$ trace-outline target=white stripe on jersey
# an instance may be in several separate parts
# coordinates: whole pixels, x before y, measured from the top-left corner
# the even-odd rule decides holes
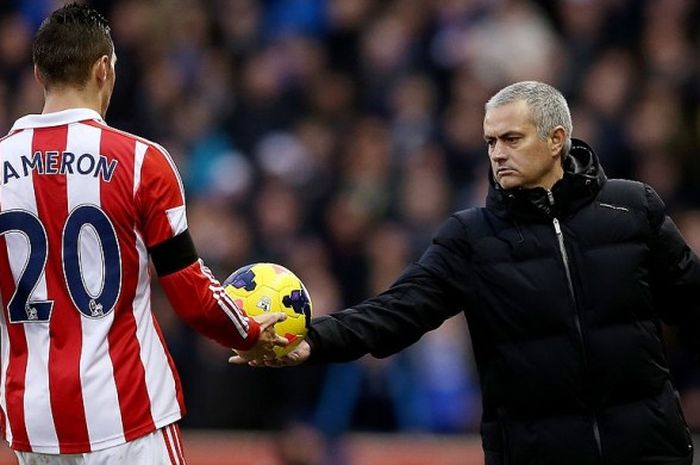
[[[134,302],[134,314],[136,326],[136,334],[140,348],[140,355],[145,371],[145,381],[147,390],[151,403],[151,415],[157,428],[164,426],[175,421],[181,417],[180,407],[177,401],[175,377],[169,364],[166,352],[155,329],[151,312],[150,289],[150,275],[148,271],[148,253],[141,235],[135,228],[136,244],[139,260],[139,273]]]
[[[91,440],[124,440],[119,401],[109,349],[108,336],[116,313],[113,311],[101,318],[87,318],[81,314],[82,343],[80,362],[80,377],[88,434]],[[101,292],[105,273],[102,246],[93,227],[84,227],[80,235],[79,253],[81,272],[86,288],[91,295],[97,295]],[[86,204],[100,206],[100,177],[66,173],[68,212],[72,211],[78,206]],[[96,156],[100,153],[101,129],[88,125],[75,123],[68,126],[66,151],[78,154],[88,153]]]
[[[84,227],[81,231],[78,251],[83,282],[90,295],[98,295],[101,291],[104,278],[104,267],[100,241],[93,227]],[[78,207],[82,205],[91,205],[100,207],[100,181],[98,177],[81,175],[76,172],[72,173],[66,173],[67,205],[69,214]],[[101,129],[87,125],[75,123],[68,126],[67,134],[66,151],[76,154],[93,154],[97,157],[100,152]]]
[[[5,388],[6,382],[6,367],[8,367],[9,361],[9,336],[6,325],[10,323],[4,319],[4,312],[0,310],[0,336],[2,341],[8,341],[0,344],[0,358],[2,370],[0,368],[0,407],[5,414],[4,417],[5,422],[2,426],[8,443],[12,444],[13,437],[7,413],[7,408]]]
[[[239,331],[244,331],[243,327],[247,328],[247,322],[240,314],[237,305],[231,301],[229,296],[226,294],[224,289],[219,285],[210,285],[208,290],[212,291],[213,296],[223,310],[232,321],[239,329]]]
[[[201,259],[198,262],[203,273],[209,280],[211,284],[208,289],[212,291],[213,296],[222,310],[234,324],[243,339],[247,339],[249,326],[247,317],[243,316],[240,310],[225,292],[219,282],[213,275],[209,268],[204,265]]]
[[[134,178],[133,195],[135,196],[139,186],[140,186],[141,175],[141,171],[144,159],[148,146],[141,142],[137,141],[135,149],[134,168]]]
[[[58,441],[52,417],[47,418],[46,413],[51,411],[48,376],[49,342],[49,321],[27,323],[23,325],[27,342],[27,364],[25,378],[24,404],[25,420],[28,438],[32,445],[55,445],[42,450],[48,453],[58,453]],[[38,215],[33,182],[33,172],[29,172],[27,176],[22,176],[2,186],[2,211],[20,209]],[[21,166],[20,155],[32,153],[33,130],[25,130],[2,141],[0,147],[4,162],[8,162],[15,166]],[[7,233],[5,237],[10,265],[15,282],[24,268],[29,252],[28,242],[23,234]],[[45,273],[43,273],[30,299],[32,301],[43,301],[48,299]],[[3,359],[3,381],[8,367],[7,360]],[[5,395],[3,382],[3,403],[7,401]]]
[[[225,294],[211,287],[210,286],[210,290],[212,290],[213,296],[219,306],[222,310],[227,316],[235,325],[237,330],[244,340],[247,338],[247,331],[243,327],[241,323],[237,317],[236,319],[235,313],[228,304],[226,296],[222,297]]]
[[[172,235],[175,236],[183,232],[188,228],[186,216],[186,208],[184,204],[180,206],[176,207],[166,210],[166,214],[172,231]]]

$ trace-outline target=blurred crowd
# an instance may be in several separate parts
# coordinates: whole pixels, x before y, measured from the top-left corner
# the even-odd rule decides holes
[[[89,3],[110,19],[117,52],[117,85],[107,119],[111,125],[157,141],[169,150],[181,170],[187,195],[189,226],[200,254],[221,280],[245,263],[275,261],[297,272],[309,289],[317,315],[344,308],[386,288],[407,263],[417,258],[449,212],[482,204],[487,183],[487,157],[482,135],[483,105],[490,95],[508,83],[531,78],[548,82],[562,90],[573,108],[574,134],[596,148],[609,177],[630,177],[650,183],[662,196],[689,243],[700,252],[700,6],[691,0],[96,0]],[[352,364],[265,370],[227,366],[227,351],[199,337],[176,318],[156,284],[153,304],[182,376],[189,413],[183,423],[185,427],[271,429],[306,424],[332,437],[354,430],[462,433],[476,430],[479,417],[478,390],[464,317],[458,316],[408,350],[384,361],[366,358]],[[62,2],[46,0],[0,1],[0,132],[5,133],[18,115],[41,111],[42,95],[32,79],[30,40],[41,19]],[[668,329],[669,353],[691,426],[700,429],[700,363],[676,348],[673,331]]]

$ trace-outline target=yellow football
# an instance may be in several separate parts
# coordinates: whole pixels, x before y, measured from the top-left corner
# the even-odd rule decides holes
[[[289,340],[289,346],[275,348],[275,353],[279,357],[291,352],[304,338],[311,320],[312,310],[312,303],[308,293],[301,280],[292,272],[283,266],[272,263],[255,263],[243,267],[237,270],[228,277],[223,284],[225,291],[234,301],[243,310],[250,316],[254,316],[270,312],[283,312],[287,314],[287,319],[275,325],[275,332]]]

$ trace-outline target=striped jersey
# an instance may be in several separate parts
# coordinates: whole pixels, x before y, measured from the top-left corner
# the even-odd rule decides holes
[[[97,112],[87,109],[74,109],[20,118],[0,144],[0,291],[2,295],[0,362],[0,425],[12,449],[45,453],[84,453],[121,444],[179,420],[185,411],[178,375],[151,309],[148,249],[187,230],[184,193],[177,169],[167,152],[157,144],[108,127]],[[175,309],[191,313],[210,307],[212,318],[191,315],[203,328],[224,334],[217,341],[243,346],[252,339],[253,325],[230,301],[200,260],[173,276],[164,287]]]

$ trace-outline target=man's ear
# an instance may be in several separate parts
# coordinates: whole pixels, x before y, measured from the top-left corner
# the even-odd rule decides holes
[[[44,77],[36,64],[35,64],[33,68],[33,72],[34,78],[37,83],[44,88],[46,88],[46,81]]]
[[[97,81],[101,85],[108,80],[109,75],[111,68],[111,62],[109,56],[103,55],[97,60],[93,66],[93,75]]]
[[[549,139],[549,144],[552,155],[555,156],[561,154],[566,140],[566,133],[565,129],[561,126],[557,126],[553,130]]]

